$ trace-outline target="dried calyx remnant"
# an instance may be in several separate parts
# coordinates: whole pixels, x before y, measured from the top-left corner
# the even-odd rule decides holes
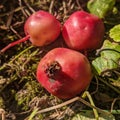
[[[56,74],[61,70],[61,66],[60,65],[57,61],[54,61],[48,65],[47,64],[47,69],[46,67],[45,72],[49,78],[51,78],[55,77]]]

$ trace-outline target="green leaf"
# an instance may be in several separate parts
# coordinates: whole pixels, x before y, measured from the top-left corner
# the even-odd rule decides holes
[[[72,119],[73,120],[96,120],[94,116],[94,114],[92,110],[88,110],[90,111],[81,112],[75,115]],[[108,115],[102,113],[100,114],[99,115],[99,120],[115,120],[115,118],[112,114]]]
[[[101,50],[100,55],[100,57],[97,57],[94,61],[93,59],[92,64],[95,69],[100,76],[103,72],[110,70],[117,69],[119,67],[120,53],[120,45],[116,43],[111,42],[107,40],[105,40],[103,46],[100,50]]]
[[[88,10],[93,14],[97,15],[98,17],[103,18],[107,15],[108,12],[112,10],[115,4],[115,0],[90,0],[89,2],[88,0],[87,6]]]
[[[115,26],[111,29],[110,30],[110,34],[109,34],[112,39],[117,42],[120,42],[120,24],[119,24]]]
[[[119,44],[114,42],[110,42],[109,40],[105,40],[101,49],[110,49],[114,51],[114,50],[120,52],[120,45]]]

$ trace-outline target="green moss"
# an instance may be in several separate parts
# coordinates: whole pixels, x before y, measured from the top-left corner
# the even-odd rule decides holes
[[[29,82],[28,82],[24,85],[22,89],[17,92],[15,96],[15,100],[17,101],[18,106],[21,106],[22,110],[26,110],[29,109],[29,104],[32,99],[37,95],[39,96],[40,92],[40,88],[39,84],[35,81],[31,81]]]

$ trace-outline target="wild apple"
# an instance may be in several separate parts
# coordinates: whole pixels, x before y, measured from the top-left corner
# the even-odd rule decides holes
[[[54,49],[48,52],[40,61],[38,65],[37,72],[37,78],[40,83],[47,91],[61,99],[67,99],[75,96],[85,90],[88,85],[89,85],[92,78],[92,74],[90,64],[87,58],[82,54],[74,50],[73,50],[66,48],[54,48]]]
[[[91,50],[99,48],[102,44],[104,35],[105,28],[104,30],[104,24],[102,20],[96,16],[87,12],[83,11],[77,11],[73,13],[66,21],[63,26],[62,30],[62,34],[65,41],[68,46],[69,47],[76,50]]]

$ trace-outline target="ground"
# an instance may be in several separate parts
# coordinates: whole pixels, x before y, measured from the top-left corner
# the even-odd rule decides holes
[[[108,78],[109,77],[116,79],[118,79],[120,74],[120,70],[116,70],[116,72],[112,72],[112,75],[100,76],[98,77],[94,76],[90,85],[84,94],[84,95],[81,94],[76,97],[69,100],[62,100],[54,96],[49,93],[40,85],[36,79],[36,70],[38,63],[43,56],[50,50],[56,47],[66,47],[63,40],[60,35],[57,40],[51,44],[47,46],[40,47],[32,46],[31,42],[27,41],[11,48],[4,53],[0,53],[0,110],[1,120],[70,120],[81,112],[87,112],[92,111],[91,115],[94,113],[96,117],[98,113],[92,112],[95,110],[101,113],[106,114],[101,109],[105,110],[109,112],[111,111],[114,116],[116,120],[120,120],[120,80],[115,82],[111,83]],[[24,31],[24,24],[26,20],[32,13],[41,9],[47,11],[52,14],[63,24],[65,20],[69,17],[70,14],[77,10],[83,10],[88,11],[87,4],[88,0],[29,0],[5,0],[0,2],[0,49],[1,49],[10,43],[25,36]],[[110,24],[105,24],[106,30],[106,35],[111,27],[116,24],[120,24],[120,8],[119,10],[119,16],[115,17],[116,16],[108,17]],[[95,59],[95,51],[92,51],[92,55],[90,52],[88,56],[90,60]],[[117,9],[120,4],[120,1],[118,0],[115,6]],[[98,107],[93,109],[93,105],[94,106]],[[73,120],[81,120],[79,118]],[[90,116],[89,119],[93,119]]]

